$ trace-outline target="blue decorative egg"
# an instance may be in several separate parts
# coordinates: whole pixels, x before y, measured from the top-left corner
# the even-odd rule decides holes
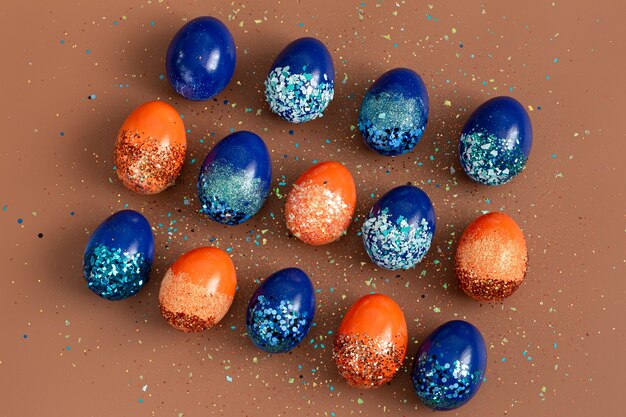
[[[258,212],[266,201],[270,189],[272,170],[270,155],[264,141],[257,135],[248,131],[238,131],[227,136],[215,145],[205,159],[200,171],[198,182],[198,194],[201,204],[201,211],[207,214],[215,221],[223,224],[232,225],[240,224],[248,220]]]
[[[532,128],[530,119],[524,107],[516,100],[510,97],[503,96],[493,98],[485,102],[474,111],[463,128],[459,143],[459,152],[461,165],[469,177],[482,184],[489,185],[499,185],[507,183],[524,169],[527,160],[532,146]]]
[[[363,99],[359,114],[358,125],[362,136],[367,145],[372,149],[383,155],[392,156],[410,152],[420,140],[425,130],[429,112],[429,105],[427,89],[419,75],[412,70],[405,68],[396,68],[385,73],[371,86]]]
[[[297,268],[288,268],[277,271],[263,281],[251,298],[247,308],[246,321],[248,335],[254,344],[260,349],[269,353],[284,353],[293,349],[303,340],[310,328],[314,318],[315,308],[315,295],[313,285],[305,272]]]
[[[306,122],[321,116],[333,97],[334,93],[334,67],[331,55],[325,45],[315,38],[306,37],[295,40],[285,47],[275,60],[265,82],[266,91],[266,98],[272,111],[289,122],[296,123]]]
[[[366,218],[362,228],[362,236],[365,248],[372,261],[380,267],[391,270],[411,268],[423,259],[429,249],[435,232],[435,211],[427,194],[416,186],[406,185],[392,189],[380,198],[374,205]]]
[[[226,26],[217,18],[204,16],[194,19],[185,24],[175,35],[171,41],[167,51],[166,60],[166,69],[169,81],[174,89],[185,98],[192,100],[207,100],[215,96],[223,90],[230,81],[234,73],[236,58],[236,49],[232,35]]]
[[[110,300],[120,300],[135,295],[148,280],[154,256],[154,240],[150,224],[144,216],[134,210],[124,210],[116,213],[104,220],[91,235],[84,253],[83,272],[89,288],[101,297]]]
[[[476,394],[483,380],[486,370],[487,354],[484,340],[479,330],[468,322],[458,320],[448,322],[441,326],[431,333],[421,345],[415,357],[411,376],[417,395],[425,405],[435,410],[452,410],[465,404]]]

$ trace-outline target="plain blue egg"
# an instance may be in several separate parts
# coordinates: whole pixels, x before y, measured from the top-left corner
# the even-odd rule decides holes
[[[459,152],[461,165],[469,177],[482,184],[489,185],[501,185],[510,181],[524,169],[532,147],[532,127],[530,119],[524,107],[516,100],[510,97],[503,96],[493,98],[485,102],[474,111],[463,128],[459,143]]]
[[[417,395],[424,404],[435,410],[452,410],[465,404],[476,394],[483,380],[486,370],[487,354],[484,340],[479,330],[468,322],[458,320],[448,322],[438,328],[425,339],[415,356],[412,373],[412,379]]]
[[[226,26],[218,19],[204,16],[194,19],[185,24],[175,35],[171,41],[167,51],[166,60],[166,69],[169,81],[174,89],[185,98],[192,100],[207,100],[219,94],[228,84],[232,78],[234,72],[236,60],[236,49],[232,35]]]
[[[248,220],[258,212],[266,201],[270,188],[272,172],[271,160],[268,149],[263,140],[257,135],[248,131],[238,131],[227,136],[215,145],[205,159],[200,171],[198,182],[198,195],[202,206],[201,211],[207,214],[215,221],[223,224],[232,225],[240,224]]]
[[[88,287],[99,296],[109,300],[120,300],[136,294],[149,278],[150,272],[154,257],[154,239],[150,224],[142,214],[132,210],[123,210],[114,214],[103,221],[92,234],[85,249],[83,268]]]
[[[372,149],[383,155],[391,156],[403,154],[411,151],[420,140],[425,130],[428,118],[429,110],[428,92],[424,83],[421,78],[415,71],[405,68],[396,68],[385,73],[375,81],[366,94],[362,102],[359,114],[358,125],[362,136],[366,144]]]
[[[293,123],[305,122],[322,116],[324,111],[334,96],[334,67],[332,58],[326,46],[320,41],[314,38],[307,37],[298,39],[287,45],[277,57],[272,66],[265,82],[267,100],[271,110],[282,118]]]
[[[305,272],[298,268],[288,268],[275,272],[262,282],[251,298],[247,308],[246,321],[248,335],[254,344],[260,349],[269,353],[284,353],[293,349],[303,340],[312,324],[315,312],[315,295],[313,285]]]
[[[419,188],[411,185],[406,185],[392,189],[380,198],[374,205],[366,218],[362,228],[362,237],[365,248],[369,256],[374,263],[383,268],[393,270],[410,268],[422,260],[430,247],[435,231],[435,214],[433,206],[427,194]]]

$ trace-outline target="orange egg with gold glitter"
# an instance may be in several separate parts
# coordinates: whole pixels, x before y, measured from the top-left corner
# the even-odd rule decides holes
[[[460,239],[457,249],[455,263],[456,276],[463,291],[476,300],[485,301],[500,301],[510,296],[519,288],[525,277],[527,269],[528,257],[526,242],[522,231],[512,218],[500,211],[483,215],[474,220],[465,230]]]
[[[379,386],[391,380],[401,366],[405,357],[408,341],[407,327],[404,315],[397,303],[389,297],[381,294],[370,294],[359,299],[348,311],[343,318],[335,338],[333,348],[333,356],[341,376],[345,378],[350,385],[361,388],[371,388]]]
[[[174,327],[184,332],[198,332],[210,328],[216,324],[225,316],[233,301],[237,284],[235,269],[232,261],[225,251],[211,247],[203,247],[191,251],[178,258],[171,266],[166,273],[161,284],[159,295],[160,310],[164,318]]]
[[[286,224],[292,234],[307,244],[316,245],[323,245],[337,240],[347,229],[351,221],[355,209],[356,199],[356,190],[353,178],[349,170],[341,163],[330,161],[316,164],[305,172],[297,179],[288,195],[285,208]]]
[[[124,185],[131,190],[143,194],[157,194],[172,185],[180,173],[183,166],[186,152],[186,133],[182,119],[178,112],[169,104],[159,101],[152,101],[144,104],[136,108],[125,120],[117,136],[114,153],[114,162],[117,175]]]

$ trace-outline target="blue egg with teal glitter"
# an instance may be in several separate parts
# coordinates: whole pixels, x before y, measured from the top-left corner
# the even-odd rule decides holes
[[[463,128],[459,143],[459,152],[461,165],[468,176],[475,181],[487,185],[501,185],[510,181],[524,169],[532,147],[532,125],[528,114],[522,104],[513,98],[505,96],[490,99],[477,108],[471,115]]]
[[[147,219],[141,214],[132,210],[122,210],[105,219],[93,232],[88,242],[84,253],[83,272],[89,288],[100,297],[110,300],[121,300],[136,294],[148,280],[154,257],[154,239],[151,227]]]
[[[450,410],[455,409],[467,403],[478,391],[485,376],[487,360],[487,354],[484,340],[480,332],[474,325],[462,320],[454,320],[446,323],[439,327],[424,340],[415,356],[411,375],[416,394],[425,405],[435,410]]]
[[[388,270],[408,269],[414,266],[423,259],[430,248],[435,231],[436,220],[433,205],[427,194],[419,188],[411,185],[405,185],[394,188],[381,197],[374,205],[367,216],[361,229],[364,246],[369,257],[377,265]]]
[[[259,211],[267,199],[270,188],[272,172],[271,160],[267,146],[259,136],[249,131],[238,131],[227,136],[215,145],[206,157],[202,165],[198,179],[198,194],[201,205],[201,211],[217,222],[228,225],[238,225],[248,220]]]
[[[267,277],[259,286],[249,301],[246,317],[247,332],[253,343],[260,349],[269,353],[286,353],[295,348],[306,336],[313,322],[315,311],[315,292],[310,279],[306,273],[300,269],[292,267],[280,270]]]
[[[322,116],[334,95],[334,66],[332,58],[326,46],[316,38],[306,37],[295,40],[284,48],[273,63],[265,82],[265,94],[271,110],[285,120],[294,123],[306,122]]]
[[[359,114],[358,124],[361,135],[368,147],[385,156],[393,156],[411,152],[420,140],[425,130],[429,113],[429,102],[427,89],[421,78],[415,71],[405,68],[396,68],[385,73],[375,81],[366,94],[362,102]]]

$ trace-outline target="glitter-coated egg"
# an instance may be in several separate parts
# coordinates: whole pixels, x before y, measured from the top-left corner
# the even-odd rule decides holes
[[[154,256],[154,239],[150,224],[144,216],[134,210],[122,210],[105,219],[92,234],[84,251],[83,272],[89,288],[100,297],[110,300],[120,300],[136,294],[149,278]]]
[[[458,244],[455,261],[455,271],[461,288],[474,299],[482,301],[500,301],[510,296],[519,288],[525,277],[528,263],[528,254],[524,235],[514,220],[506,214],[499,212],[493,212],[481,216],[476,219],[465,229]]]
[[[381,294],[369,294],[356,301],[343,317],[334,341],[333,350],[333,356],[341,376],[345,378],[350,385],[361,388],[370,388],[379,386],[391,380],[401,366],[406,353],[408,338],[407,327],[404,315],[398,304],[389,297]]]
[[[237,283],[235,268],[232,261],[226,252],[217,248],[209,247],[202,247],[188,252],[177,259],[167,271],[161,283],[159,298],[160,309],[163,316],[171,325],[179,330],[187,332],[199,332],[212,327],[224,317],[232,304],[236,289]]]
[[[198,182],[198,195],[202,206],[201,211],[207,214],[215,221],[223,224],[232,225],[240,224],[248,220],[258,212],[266,201],[270,187],[272,171],[271,161],[268,150],[263,140],[254,133],[246,131],[238,131],[227,136],[215,145],[205,159],[200,171]]]
[[[380,198],[371,209],[362,227],[362,236],[365,248],[369,256],[374,263],[383,268],[393,270],[410,268],[419,263],[429,250],[435,231],[435,211],[427,194],[416,186],[406,185],[392,189]]]
[[[414,359],[412,374],[412,381],[418,397],[427,406],[436,410],[452,410],[465,404],[476,394],[483,380],[486,370],[487,354],[484,340],[479,330],[468,322],[458,320],[445,323],[428,336],[421,345]]]
[[[191,100],[208,100],[220,93],[230,81],[234,72],[236,60],[236,49],[232,35],[226,26],[219,20],[213,17],[204,16],[196,18],[188,22],[175,34],[168,47],[166,58],[166,72],[171,85],[180,94],[184,97]]]
[[[356,199],[356,189],[352,175],[346,167],[337,162],[330,161],[319,163],[307,170],[297,179],[288,195],[285,208],[285,213],[287,226],[293,235],[309,245],[323,245],[337,240],[347,229],[351,221],[355,209]]]
[[[313,285],[305,272],[297,268],[286,268],[273,273],[261,283],[249,301],[246,317],[247,332],[253,343],[262,350],[269,353],[283,353],[288,352],[297,346],[305,337],[313,322],[315,310],[315,297]]]
[[[404,68],[396,68],[383,74],[370,88],[363,99],[359,114],[358,125],[362,136],[366,144],[372,149],[383,155],[392,156],[410,152],[420,140],[425,130],[429,111],[429,106],[427,89],[419,75],[412,70]]]
[[[315,38],[306,37],[295,40],[284,48],[273,63],[265,82],[265,94],[271,110],[282,118],[293,123],[305,122],[322,116],[324,111],[334,96],[334,67],[331,55],[325,45]]]
[[[524,107],[516,100],[510,97],[503,96],[493,98],[485,102],[474,111],[463,128],[459,143],[459,152],[461,165],[471,179],[485,185],[500,185],[508,182],[522,171],[530,153],[532,142],[532,128],[530,119]]]

